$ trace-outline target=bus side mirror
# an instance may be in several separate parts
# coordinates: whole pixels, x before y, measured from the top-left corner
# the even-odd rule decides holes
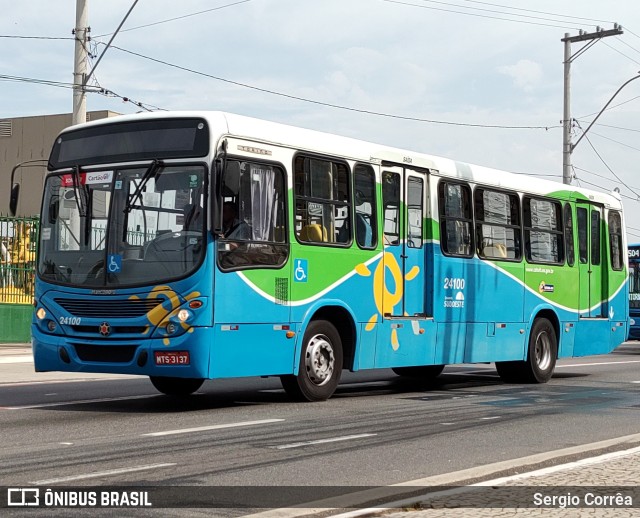
[[[20,183],[16,183],[12,185],[10,196],[9,209],[12,217],[16,215],[20,189]]]

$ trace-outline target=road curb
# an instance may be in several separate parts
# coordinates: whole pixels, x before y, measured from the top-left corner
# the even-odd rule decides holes
[[[388,502],[385,506],[374,509],[367,508],[340,514],[342,518],[348,518],[379,514],[389,509],[419,501],[425,492],[416,495],[416,488],[469,485],[515,472],[532,471],[547,465],[564,463],[588,453],[593,454],[626,449],[640,444],[640,433],[551,451],[452,472],[423,478],[326,499],[305,503],[303,507],[274,509],[245,516],[244,518],[296,518],[304,516],[328,516],[339,510],[357,507],[370,507],[376,503]]]

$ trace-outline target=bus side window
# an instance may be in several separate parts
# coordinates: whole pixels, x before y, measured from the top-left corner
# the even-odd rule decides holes
[[[623,261],[623,249],[621,217],[619,213],[615,211],[610,211],[608,217],[609,239],[610,244],[611,264],[614,270],[619,271],[623,269],[624,262]]]
[[[559,264],[564,263],[564,234],[562,222],[561,204],[555,200],[536,198],[525,196],[523,201],[524,215],[525,249],[526,257],[529,262],[548,264],[546,263]]]
[[[375,248],[377,245],[377,224],[375,182],[375,175],[372,167],[361,165],[356,165],[354,173],[354,181],[355,185],[354,194],[355,218],[355,231],[356,241],[359,247],[364,248]]]
[[[574,266],[575,262],[574,237],[573,230],[573,219],[571,206],[569,203],[565,203],[564,208],[564,216],[565,238],[565,245],[567,260],[567,264],[570,266]]]
[[[385,244],[390,245],[398,245],[400,241],[400,175],[396,173],[384,171],[382,175],[383,212],[384,218],[384,234]]]
[[[519,197],[514,193],[503,192],[482,188],[476,188],[474,192],[477,244],[477,252],[479,257],[490,259],[509,260],[519,261],[521,257],[521,237]]]
[[[300,242],[309,244],[324,243],[341,246],[347,246],[351,241],[351,213],[349,171],[345,163],[325,159],[297,156],[295,160],[294,176],[295,186],[295,230],[296,236]]]
[[[579,260],[581,264],[586,264],[588,261],[588,256],[587,252],[588,248],[587,221],[587,209],[578,206],[577,211],[578,240]]]
[[[447,255],[467,257],[472,257],[474,248],[472,232],[471,188],[465,184],[450,183],[442,181],[439,185],[438,190],[439,194],[438,198],[439,204],[441,244],[442,251]]]

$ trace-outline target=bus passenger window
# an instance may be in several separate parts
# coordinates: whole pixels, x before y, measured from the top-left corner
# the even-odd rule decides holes
[[[443,182],[439,184],[438,193],[440,224],[440,240],[442,251],[447,255],[467,257],[473,256],[472,222],[471,201],[471,190],[468,185]]]
[[[578,242],[579,260],[582,265],[588,263],[588,257],[587,253],[588,247],[587,218],[587,209],[580,207],[577,210]]]
[[[384,218],[384,232],[385,244],[390,245],[398,245],[400,242],[400,174],[385,171],[382,174],[382,186]]]
[[[510,260],[521,260],[521,238],[519,198],[516,194],[507,193],[480,188],[476,188],[474,193],[475,201],[477,252],[480,257],[489,259]]]
[[[377,226],[376,203],[375,180],[374,172],[371,167],[361,165],[357,165],[354,172],[355,192],[354,196],[355,214],[355,231],[356,241],[359,247],[364,248],[375,248],[377,245]]]
[[[564,262],[562,215],[560,202],[553,200],[525,197],[523,204],[524,209],[525,249],[527,260],[533,263],[548,263],[559,264]]]
[[[574,237],[573,228],[573,223],[572,210],[570,204],[566,203],[564,207],[564,216],[565,238],[565,245],[567,260],[567,264],[570,266],[574,266],[575,262]]]
[[[408,178],[407,201],[407,246],[411,248],[422,248],[423,242],[423,180],[412,176]]]
[[[600,210],[593,207],[591,210],[591,265],[600,265],[601,261],[601,249],[600,214]]]
[[[624,262],[623,261],[623,250],[622,231],[621,218],[619,213],[615,211],[610,211],[608,217],[609,236],[611,260],[612,269],[619,271],[623,269]]]
[[[295,218],[295,230],[296,236],[300,242],[312,244],[322,243],[345,246],[351,242],[351,213],[350,192],[348,169],[344,163],[310,157],[298,156],[295,161],[294,177],[295,205],[296,209]]]

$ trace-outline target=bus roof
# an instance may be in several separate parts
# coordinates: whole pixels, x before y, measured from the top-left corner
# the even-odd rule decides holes
[[[212,138],[216,140],[227,135],[254,140],[259,142],[323,154],[331,154],[357,161],[372,162],[410,167],[435,171],[440,175],[476,183],[491,185],[496,187],[544,195],[554,192],[566,191],[576,197],[583,198],[618,209],[622,207],[621,199],[618,193],[605,193],[535,177],[457,161],[420,152],[392,147],[361,140],[220,111],[165,111],[116,116],[66,128],[62,133],[100,125],[108,125],[143,119],[163,119],[192,117],[197,117],[207,120],[212,130]]]

